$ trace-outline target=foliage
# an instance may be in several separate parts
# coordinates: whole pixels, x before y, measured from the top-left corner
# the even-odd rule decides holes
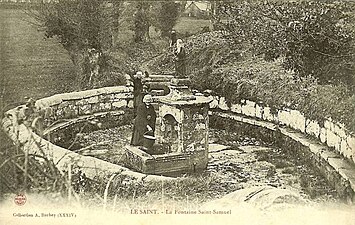
[[[13,150],[15,149],[8,149],[12,151],[8,151],[2,152],[3,158],[0,165],[0,177],[2,181],[0,187],[0,195],[11,192],[12,193],[17,193],[26,190],[30,190],[34,192],[59,192],[63,194],[68,190],[68,187],[66,179],[58,170],[54,162],[42,156],[29,154],[27,155],[22,151],[17,154]]]
[[[145,42],[149,40],[149,31],[150,27],[153,27],[161,32],[161,36],[164,37],[168,36],[176,23],[178,18],[182,3],[176,3],[173,1],[133,1],[135,2],[130,2],[125,5],[123,13],[123,21],[128,24],[129,29],[133,30],[135,34],[134,42]]]
[[[219,32],[210,32],[208,33],[199,34],[190,37],[184,40],[185,44],[185,49],[187,53],[187,68],[190,73],[194,70],[200,71],[203,67],[209,66],[214,67],[229,62],[229,58],[238,57],[235,49],[229,50],[230,47],[227,42],[223,39],[223,35]],[[167,50],[166,52],[150,62],[151,70],[157,73],[168,73],[174,70],[173,52]]]
[[[162,31],[161,32],[162,37],[167,37],[169,36],[171,31],[176,24],[179,14],[180,8],[180,4],[173,1],[163,1],[158,9],[157,17],[155,26]]]
[[[105,86],[110,86],[123,83],[124,79],[122,74],[129,73],[137,67],[128,55],[130,51],[124,43],[121,43],[122,30],[126,28],[133,30],[135,43],[146,42],[149,38],[149,30],[152,25],[159,30],[163,36],[167,35],[175,24],[178,17],[180,3],[168,2],[157,2],[141,1],[129,2],[105,0],[78,0],[74,1],[68,0],[59,0],[52,4],[40,4],[38,11],[33,11],[32,15],[36,18],[39,23],[40,27],[44,32],[47,38],[56,38],[68,52],[75,67],[79,89],[87,89]]]
[[[208,89],[214,90],[217,95],[224,96],[230,103],[240,103],[242,99],[249,99],[278,109],[289,108],[298,110],[305,114],[307,118],[316,120],[320,122],[329,117],[338,122],[344,123],[350,131],[355,131],[355,118],[350,115],[355,115],[355,95],[344,85],[319,85],[314,78],[310,77],[301,78],[290,72],[285,71],[281,66],[281,62],[276,63],[272,62],[267,62],[261,59],[255,59],[253,60],[236,63],[232,66],[225,66],[208,72],[204,71],[195,74],[191,77],[195,87],[201,90]]]
[[[138,1],[135,3],[136,11],[134,15],[134,26],[135,38],[135,42],[141,42],[147,40],[149,36],[149,28],[151,24],[152,20],[150,17],[152,16],[151,6],[152,6],[150,2]]]
[[[230,48],[231,46],[223,37],[222,32],[214,32],[201,34],[188,38],[185,44],[188,54],[188,69],[193,88],[197,89],[201,91],[208,89],[213,90],[214,94],[226,97],[229,103],[241,103],[241,99],[249,99],[277,109],[287,108],[296,109],[304,113],[307,118],[316,120],[320,122],[326,118],[329,117],[338,122],[344,123],[350,131],[355,131],[355,118],[351,115],[355,115],[355,95],[345,84],[330,85],[318,84],[317,80],[311,76],[306,76],[300,77],[294,72],[283,69],[283,60],[270,61],[266,61],[261,57],[253,57],[242,48]],[[160,73],[174,70],[174,65],[171,59],[172,56],[166,53],[152,62],[151,69]]]
[[[219,25],[224,30],[228,32],[227,37],[237,45],[242,45],[250,47],[255,55],[263,55],[264,59],[271,60],[283,58],[283,68],[293,70],[300,76],[305,77],[311,75],[318,79],[321,84],[337,83],[341,82],[347,84],[351,87],[355,84],[354,73],[354,32],[350,28],[352,12],[351,3],[340,2],[300,1],[238,1],[236,2],[225,2],[219,5]]]
[[[111,60],[110,51],[112,50],[114,33],[118,31],[118,20],[120,15],[121,1],[89,0],[79,0],[75,1],[67,0],[60,0],[50,4],[41,4],[38,10],[32,14],[37,20],[42,30],[44,31],[47,38],[52,38],[56,37],[58,40],[69,53],[77,71],[77,79],[81,88],[91,88],[96,86],[97,82],[110,73]]]
[[[199,19],[188,17],[180,17],[178,20],[177,24],[173,27],[176,32],[178,37],[184,39],[198,33],[207,32],[211,31],[212,26],[210,20],[203,19]]]
[[[143,182],[130,177],[118,174],[113,180],[109,193],[112,195],[116,194],[120,199],[127,199],[152,196],[159,199],[163,194],[166,199],[174,199],[174,201],[180,201],[186,199],[186,196],[192,200],[195,199],[201,202],[203,202],[220,197],[230,192],[230,189],[236,189],[240,188],[239,186],[235,187],[221,186],[221,178],[214,174],[201,174],[191,175],[174,180],[160,181],[154,181]]]

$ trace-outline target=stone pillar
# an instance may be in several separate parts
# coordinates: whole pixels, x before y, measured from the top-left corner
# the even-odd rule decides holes
[[[188,86],[190,81],[187,79],[173,79],[169,87],[170,93],[165,96],[155,96],[155,105],[157,109],[157,118],[155,134],[157,146],[159,150],[151,153],[144,152],[138,148],[130,146],[126,148],[127,154],[134,157],[129,158],[130,163],[135,167],[137,163],[134,158],[138,158],[142,162],[137,169],[145,173],[162,174],[167,174],[179,172],[194,172],[206,169],[208,161],[208,129],[209,121],[208,117],[209,103],[214,99],[211,97],[206,97],[201,94],[193,95]]]
[[[163,144],[169,144],[171,147],[171,152],[185,152],[204,151],[208,152],[208,114],[209,104],[212,100],[212,98],[203,96],[202,94],[194,96],[188,86],[191,82],[187,79],[173,79],[169,87],[170,91],[169,95],[157,98],[159,108],[158,112],[159,122],[156,133],[158,143]]]

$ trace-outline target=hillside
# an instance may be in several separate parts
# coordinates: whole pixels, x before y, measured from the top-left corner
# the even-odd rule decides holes
[[[239,46],[231,46],[223,37],[222,32],[210,32],[189,37],[185,42],[186,51],[188,56],[186,61],[188,74],[194,87],[202,91],[206,89],[211,89],[216,94],[222,96],[226,96],[228,101],[238,103],[242,99],[248,99],[256,101],[275,108],[285,108],[297,109],[302,112],[309,118],[321,121],[329,117],[344,124],[350,131],[355,131],[355,94],[344,85],[339,84],[321,85],[312,77],[299,77],[291,71],[284,70],[282,66],[282,59],[274,61],[266,61],[259,57],[252,56],[245,47]],[[166,51],[165,53],[155,58],[148,63],[149,69],[155,73],[171,74],[174,70],[174,60],[172,51]]]

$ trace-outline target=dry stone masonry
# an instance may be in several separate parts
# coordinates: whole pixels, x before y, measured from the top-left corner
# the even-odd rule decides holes
[[[313,158],[315,163],[326,177],[338,191],[344,192],[345,187],[353,189],[348,191],[352,202],[355,202],[355,138],[350,132],[345,129],[344,125],[337,123],[330,118],[326,119],[322,124],[317,121],[307,119],[302,113],[296,110],[286,109],[277,110],[273,113],[271,108],[248,100],[241,100],[242,104],[231,104],[229,107],[224,97],[214,96],[210,106],[211,110],[220,116],[227,118],[231,118],[239,122],[251,124],[257,127],[263,127],[273,131],[278,130],[284,135],[299,143],[308,149],[313,154],[308,157]]]
[[[114,114],[120,114],[124,113],[124,109],[133,108],[133,96],[131,87],[120,86],[118,87],[110,87],[77,92],[60,94],[41,99],[36,101],[36,112],[44,117],[44,124],[45,132],[51,130],[52,132],[60,128],[82,120],[90,120],[107,113]],[[80,167],[87,177],[92,179],[96,177],[108,178],[112,173],[118,173],[132,177],[139,180],[146,179],[152,180],[157,179],[173,179],[172,178],[149,175],[131,171],[129,169],[89,156],[84,156],[56,145],[46,140],[34,132],[34,127],[19,122],[17,117],[19,113],[26,106],[20,106],[6,112],[1,126],[11,139],[29,153],[43,155],[54,161],[60,171],[67,170],[69,165],[73,167]]]
[[[351,187],[352,202],[355,202],[355,137],[340,124],[329,118],[323,123],[306,118],[302,113],[296,110],[285,109],[273,110],[269,106],[265,106],[249,100],[243,100],[241,104],[233,104],[229,105],[224,97],[214,96],[209,105],[210,109],[209,113],[218,114],[227,118],[232,118],[237,121],[259,127],[267,128],[271,131],[279,130],[282,134],[308,148],[311,155],[319,166],[323,168],[325,176],[339,189],[346,187]],[[71,93],[60,94],[37,100],[35,105],[36,111],[43,119],[42,127],[46,131],[53,129],[59,124],[74,123],[82,119],[92,119],[104,114],[121,115],[125,113],[125,109],[129,109],[133,107],[132,87],[120,86],[96,89]],[[78,165],[91,165],[87,172],[92,176],[97,173],[120,172],[127,170],[116,165],[110,165],[92,157],[82,156],[60,147],[42,138],[34,132],[36,123],[21,123],[19,119],[20,111],[25,109],[24,105],[6,112],[2,124],[3,129],[15,143],[34,154],[41,152],[54,160],[61,161],[58,165],[64,170],[68,161],[78,163]],[[170,129],[179,131],[178,122],[194,120],[194,130],[200,130],[202,144],[203,140],[204,124],[197,121],[206,120],[206,113],[203,109],[200,113],[185,111],[186,118],[181,117],[181,113],[173,109],[167,104],[160,109],[164,111],[170,111],[171,117],[167,116],[165,120],[170,122],[164,125],[161,120],[157,130]],[[178,145],[178,140],[170,139],[172,145]],[[188,141],[191,130],[184,133]],[[138,177],[148,177],[143,174],[139,175],[131,173]],[[188,129],[182,125],[181,130]],[[187,149],[189,144],[182,146]],[[307,138],[312,136],[314,140]],[[107,170],[104,168],[112,168]]]

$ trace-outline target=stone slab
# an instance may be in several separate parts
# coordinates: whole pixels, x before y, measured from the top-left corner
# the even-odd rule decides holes
[[[343,159],[339,158],[328,158],[328,163],[337,171],[339,171],[341,169],[354,169],[350,164]]]
[[[209,144],[209,152],[217,152],[225,150],[231,147],[229,146],[227,146],[219,144]]]
[[[213,101],[212,97],[198,96],[192,96],[196,98],[195,99],[187,100],[174,100],[170,98],[165,96],[161,96],[156,98],[158,102],[174,106],[184,106],[199,105],[208,104]]]
[[[315,143],[311,143],[309,146],[309,148],[312,153],[317,155],[321,153],[321,152],[326,150],[326,147],[323,145]]]
[[[351,189],[352,188],[355,192],[355,170],[353,169],[341,169],[338,171],[341,176],[350,182]]]
[[[325,159],[326,160],[328,160],[330,158],[340,158],[340,155],[336,153],[329,150],[325,150],[320,153],[321,157]]]
[[[257,146],[252,145],[250,146],[241,146],[237,148],[243,151],[243,152],[248,153],[259,151],[267,151],[271,149],[272,148],[267,147]]]
[[[247,123],[252,125],[256,125],[255,124],[256,121],[253,119],[246,118],[242,118],[241,122]]]
[[[309,140],[308,139],[304,137],[304,135],[289,128],[280,128],[281,133],[289,137],[305,146],[309,146],[310,144]]]
[[[135,154],[138,156],[142,157],[144,159],[154,159],[154,157],[153,157],[149,154],[138,148],[139,147],[133,146],[128,145],[124,147],[126,148],[126,149]]]
[[[275,131],[278,127],[278,126],[269,122],[259,121],[255,121],[255,125],[258,126],[266,128],[270,130],[271,130]]]

